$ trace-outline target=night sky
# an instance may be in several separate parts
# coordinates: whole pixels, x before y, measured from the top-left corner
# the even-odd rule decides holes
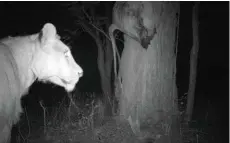
[[[61,2],[0,2],[0,15],[1,19],[0,28],[0,38],[8,36],[17,36],[37,33],[41,30],[44,24],[48,22],[53,23],[56,27],[58,32],[61,37],[68,36],[70,37],[69,44],[72,48],[72,52],[76,61],[84,70],[84,76],[77,85],[77,89],[83,92],[101,92],[100,85],[100,79],[96,61],[97,57],[97,48],[94,41],[87,33],[83,33],[79,36],[70,35],[64,30],[78,28],[73,24],[74,19],[69,11],[61,5]],[[196,102],[201,102],[204,100],[210,100],[214,103],[218,103],[217,107],[219,112],[223,112],[224,113],[219,115],[224,121],[228,121],[228,100],[229,94],[228,92],[229,68],[229,2],[201,2],[199,12],[199,17],[200,23],[199,27],[200,37],[200,47],[198,63],[198,71],[196,97]],[[191,2],[183,2],[181,5],[181,13],[180,24],[179,43],[177,65],[177,84],[180,96],[181,95],[188,91],[189,65],[189,52],[192,46],[192,11]],[[27,98],[36,100],[41,98],[45,99],[49,98],[56,98],[56,95],[62,99],[65,92],[62,88],[48,84],[35,83],[30,92],[33,96]],[[99,13],[103,14],[103,4],[102,6],[98,6],[99,10]],[[114,2],[108,2],[112,5]],[[46,96],[51,95],[50,97]]]

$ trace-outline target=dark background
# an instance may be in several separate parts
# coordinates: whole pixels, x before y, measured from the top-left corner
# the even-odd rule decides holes
[[[199,23],[200,47],[198,61],[198,67],[197,84],[196,89],[194,118],[199,118],[203,113],[199,111],[210,107],[214,113],[213,117],[218,125],[215,129],[220,134],[221,138],[228,137],[229,105],[228,107],[229,95],[228,85],[229,75],[229,2],[201,2],[199,12]],[[36,33],[40,31],[45,23],[50,22],[56,26],[58,34],[62,37],[69,36],[65,29],[73,29],[76,27],[73,23],[74,19],[68,10],[62,6],[60,6],[61,2],[0,2],[0,15],[1,19],[0,24],[0,38],[8,36],[18,36]],[[91,92],[100,93],[101,91],[99,74],[96,61],[97,57],[97,48],[93,39],[86,33],[83,33],[79,36],[71,36],[71,45],[73,54],[76,61],[84,70],[84,75],[77,85],[77,89],[81,92]],[[177,62],[177,84],[180,96],[187,92],[188,88],[189,70],[189,55],[192,44],[192,2],[181,2],[181,9],[178,55]],[[63,88],[55,86],[51,84],[44,84],[36,82],[31,88],[30,93],[32,95],[23,97],[23,107],[34,110],[37,106],[39,108],[38,100],[42,99],[47,105],[51,106],[62,99],[66,94]],[[104,5],[102,4],[99,8],[99,12],[103,14]],[[107,2],[112,4],[115,2]]]

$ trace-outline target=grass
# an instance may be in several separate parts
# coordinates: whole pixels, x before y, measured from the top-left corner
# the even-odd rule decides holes
[[[104,114],[104,103],[100,99],[96,98],[96,94],[88,94],[83,96],[88,96],[88,100],[79,99],[80,96],[76,97],[71,97],[70,104],[65,104],[64,102],[60,103],[59,107],[53,108],[55,107],[50,108],[46,107],[41,101],[40,105],[43,110],[43,119],[42,126],[36,127],[32,124],[36,119],[32,120],[26,117],[27,125],[24,121],[28,128],[27,132],[23,132],[21,127],[19,136],[24,139],[18,140],[17,139],[17,143],[23,142],[32,143],[46,142],[65,143],[121,143],[139,143],[138,139],[133,133],[127,121],[122,118],[118,116],[110,117],[106,117]],[[209,135],[206,131],[209,130],[208,125],[207,118],[204,118],[202,123],[198,121],[194,121],[188,124],[182,123],[180,125],[180,133],[182,137],[184,143],[210,143],[212,142]],[[180,104],[181,115],[183,115],[184,108],[184,104]],[[179,103],[180,103],[185,100],[180,100]]]
[[[65,105],[60,105],[60,107],[51,113],[50,117],[49,118],[43,120],[48,120],[47,121],[47,125],[45,125],[44,132],[46,140],[51,140],[57,142],[94,142],[91,140],[93,140],[95,136],[94,131],[96,124],[98,124],[97,120],[102,120],[104,115],[103,114],[103,105],[100,100],[96,100],[93,94],[91,96],[91,100],[83,102],[77,101],[75,97],[70,97],[71,101],[69,105],[63,106]]]

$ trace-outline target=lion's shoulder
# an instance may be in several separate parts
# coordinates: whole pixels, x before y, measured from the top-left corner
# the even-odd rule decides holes
[[[13,37],[9,36],[0,40],[0,44],[1,43],[14,50],[14,49],[18,49],[18,48],[22,49],[26,49],[24,47],[30,46],[38,37],[38,34],[34,34],[34,35],[23,36],[19,36]]]

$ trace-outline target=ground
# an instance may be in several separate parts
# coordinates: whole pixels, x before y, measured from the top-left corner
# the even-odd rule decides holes
[[[12,137],[12,143],[18,142],[41,143],[39,142],[49,143],[54,142],[83,143],[119,143],[117,142],[126,143],[141,143],[133,133],[128,123],[118,116],[110,117],[105,117],[103,114],[103,110],[104,106],[100,99],[96,99],[95,94],[89,93],[86,95],[91,97],[87,100],[85,100],[78,98],[72,102],[71,106],[67,106],[65,100],[56,107],[46,107],[46,116],[45,121],[47,124],[45,129],[44,126],[43,110],[39,111],[37,115],[32,115],[32,110],[26,114],[23,114],[21,122],[17,124],[13,130],[15,134]],[[228,133],[225,133],[224,127],[221,119],[222,115],[220,111],[222,107],[212,100],[207,100],[204,95],[199,98],[200,99],[195,101],[194,116],[194,120],[190,123],[189,128],[183,128],[185,127],[183,123],[181,123],[181,134],[182,134],[184,143],[211,143],[222,142],[226,141]],[[184,101],[186,100],[180,100],[180,103]],[[182,111],[184,106],[181,106]]]

